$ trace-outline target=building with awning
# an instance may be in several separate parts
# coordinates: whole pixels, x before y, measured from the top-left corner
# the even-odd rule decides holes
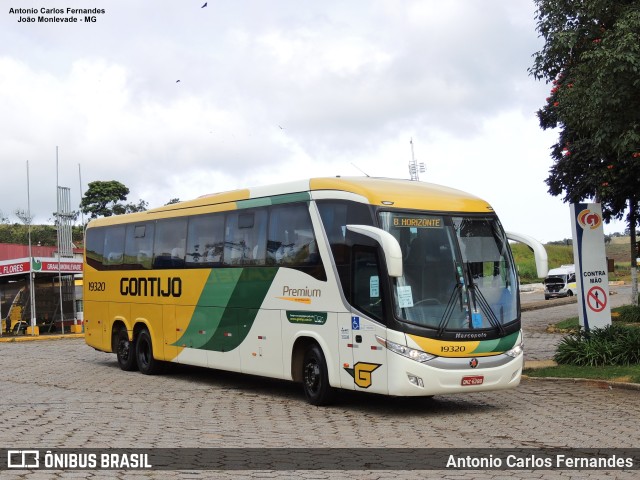
[[[2,321],[2,333],[18,333],[29,324],[31,317],[31,301],[29,276],[33,275],[35,317],[39,330],[44,333],[62,330],[64,326],[82,323],[82,289],[77,287],[78,280],[82,278],[83,264],[82,249],[73,248],[73,257],[58,257],[57,247],[35,245],[31,246],[31,258],[28,245],[12,244],[0,244],[0,317]]]

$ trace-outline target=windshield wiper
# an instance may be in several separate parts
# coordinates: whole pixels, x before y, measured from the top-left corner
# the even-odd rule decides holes
[[[473,293],[474,303],[479,305],[481,310],[487,317],[491,325],[498,330],[500,335],[505,335],[505,330],[502,324],[498,319],[480,289],[475,283],[468,263],[465,263],[470,283],[469,288]]]
[[[464,278],[460,266],[456,263],[457,268],[456,283],[449,299],[443,315],[438,327],[438,336],[441,338],[449,322],[455,306],[456,293],[458,293],[458,300],[461,306],[464,304],[463,298],[464,292]]]
[[[444,313],[440,322],[438,326],[438,337],[442,337],[444,331],[450,320],[453,311],[455,306],[455,302],[456,292],[460,292],[460,302],[462,301],[461,297],[462,293],[462,284],[458,282],[454,287],[454,288],[448,302]]]

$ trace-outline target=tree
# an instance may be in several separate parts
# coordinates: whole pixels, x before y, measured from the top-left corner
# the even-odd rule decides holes
[[[537,30],[546,42],[543,49],[534,55],[534,64],[529,72],[537,79],[544,80],[553,85],[545,104],[537,113],[542,129],[559,128],[559,138],[550,151],[554,164],[546,181],[551,195],[564,195],[563,201],[575,203],[591,197],[601,203],[605,222],[625,217],[631,231],[632,301],[637,304],[637,271],[635,261],[635,229],[640,224],[638,212],[640,173],[640,0],[534,0],[537,7]]]
[[[138,200],[140,201],[136,204],[130,203],[126,205],[125,206],[125,213],[129,213],[142,212],[147,210],[148,208],[148,202],[147,202],[143,200]]]
[[[129,190],[127,187],[118,181],[113,180],[111,181],[98,181],[90,182],[80,205],[81,209],[85,214],[89,214],[91,219],[96,218],[135,212],[146,211],[148,203],[142,200],[137,204],[125,204]]]
[[[26,226],[28,226],[32,224],[34,216],[29,214],[26,210],[19,209],[15,209],[14,213],[22,223]]]
[[[6,243],[27,244],[28,240],[28,230],[20,223],[12,224],[0,224],[0,243]],[[33,245],[55,246],[57,243],[57,231],[55,227],[51,225],[37,225],[31,224],[31,239]],[[74,244],[79,248],[83,245],[83,227],[73,227],[72,234]]]

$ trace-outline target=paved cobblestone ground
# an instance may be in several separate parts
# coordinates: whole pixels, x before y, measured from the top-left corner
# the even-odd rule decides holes
[[[283,447],[530,448],[549,447],[596,448],[627,448],[640,446],[640,391],[600,388],[593,384],[528,380],[512,391],[442,396],[431,399],[401,399],[343,393],[333,407],[317,408],[307,404],[297,384],[209,370],[177,367],[162,376],[151,377],[119,370],[114,355],[93,351],[81,338],[42,342],[0,343],[3,373],[0,377],[0,397],[5,407],[0,420],[0,446],[7,448],[85,448],[208,447]],[[174,472],[162,471],[2,472],[2,479],[79,478],[332,478],[367,479],[430,478],[456,479],[549,478],[637,478],[637,472],[613,471],[402,471],[276,471]],[[553,309],[525,313],[524,323],[527,336],[527,358],[548,358],[548,352],[538,352],[555,338],[538,327],[554,314]]]

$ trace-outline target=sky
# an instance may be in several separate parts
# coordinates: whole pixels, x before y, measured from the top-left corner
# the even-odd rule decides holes
[[[0,0],[0,211],[14,223],[16,209],[31,211],[34,223],[49,223],[56,208],[56,185],[70,187],[72,209],[76,210],[89,182],[116,180],[130,188],[128,202],[146,201],[152,209],[176,198],[186,200],[210,193],[318,176],[363,176],[408,178],[412,155],[427,168],[419,180],[462,189],[491,203],[506,230],[527,234],[543,242],[571,238],[569,205],[548,194],[545,182],[552,163],[549,152],[558,132],[540,130],[536,115],[551,87],[532,78],[527,71],[543,44],[536,31],[534,0],[323,0],[207,0],[127,0]],[[12,14],[10,8],[60,9],[62,13]],[[85,14],[66,11],[75,8],[98,8],[94,22],[84,20]],[[38,17],[75,18],[77,22],[39,22]],[[625,230],[624,222],[604,226],[606,234]]]

